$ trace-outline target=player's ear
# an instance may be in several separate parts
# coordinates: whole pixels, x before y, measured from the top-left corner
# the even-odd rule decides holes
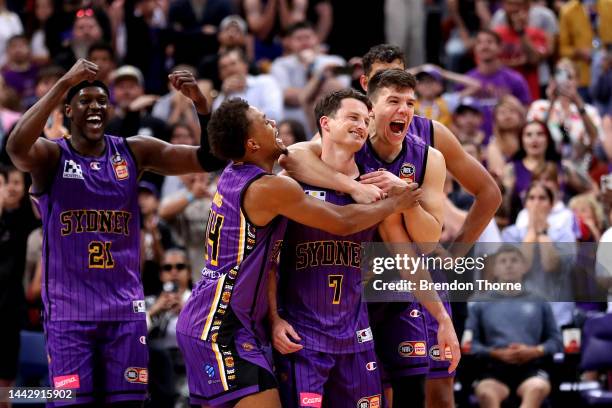
[[[71,118],[72,118],[72,110],[70,105],[69,104],[65,104],[64,107],[64,113],[66,117]]]
[[[361,74],[363,75],[360,75],[359,82],[363,90],[367,93],[367,78],[365,74]]]
[[[327,131],[325,132],[329,132],[329,117],[326,116],[322,116],[319,120],[320,127],[321,129]]]
[[[248,138],[246,143],[246,147],[248,151],[255,152],[258,150],[259,150],[260,146],[258,142],[254,139],[252,138]]]

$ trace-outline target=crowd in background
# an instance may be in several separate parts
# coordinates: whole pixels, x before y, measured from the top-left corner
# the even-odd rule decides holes
[[[360,90],[361,58],[372,46],[387,42],[399,46],[418,81],[416,114],[434,119],[449,127],[469,153],[482,163],[498,182],[505,200],[481,240],[487,242],[535,242],[592,243],[592,259],[605,259],[612,233],[612,159],[612,0],[379,0],[69,0],[0,0],[0,307],[4,327],[40,331],[41,251],[42,235],[39,218],[28,197],[29,176],[13,168],[4,148],[13,124],[81,57],[100,65],[100,79],[109,85],[113,107],[107,133],[121,136],[148,135],[176,144],[198,144],[200,129],[196,112],[190,101],[168,85],[167,74],[178,68],[193,71],[213,110],[229,97],[242,97],[276,121],[285,145],[310,139],[316,127],[312,110],[318,98],[330,91],[352,86]],[[152,393],[158,401],[174,401],[186,391],[175,336],[176,318],[202,268],[204,233],[217,175],[204,173],[165,177],[144,173],[140,183],[142,274],[147,299],[150,336]],[[555,305],[553,313],[557,329],[576,324],[577,313],[606,310],[606,288],[612,288],[612,271],[598,267],[599,294],[568,270],[563,296],[577,301]],[[448,176],[445,189],[448,197],[443,239],[450,242],[460,229],[473,198]],[[42,137],[53,139],[68,136],[69,125],[59,105],[48,121]],[[543,269],[561,269],[560,258],[543,260]],[[165,376],[167,361],[172,363],[177,376]],[[581,294],[590,301],[598,295],[601,302],[579,302]],[[11,373],[0,368],[0,378],[11,379]],[[483,318],[481,309],[469,319]]]

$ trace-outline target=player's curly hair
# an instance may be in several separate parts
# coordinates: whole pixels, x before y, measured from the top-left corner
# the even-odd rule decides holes
[[[243,157],[246,153],[245,144],[247,137],[250,123],[247,114],[250,105],[244,100],[239,98],[233,98],[224,101],[212,115],[207,127],[208,134],[208,138],[212,153],[219,158],[229,160],[237,160]]]
[[[375,63],[391,63],[399,59],[403,65],[406,66],[404,54],[399,47],[389,44],[379,44],[369,49],[367,53],[363,56],[362,61],[365,76],[369,76]]]

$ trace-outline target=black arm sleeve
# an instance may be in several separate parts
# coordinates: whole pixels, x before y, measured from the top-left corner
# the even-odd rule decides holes
[[[224,160],[218,158],[211,153],[208,137],[207,127],[211,117],[211,114],[204,115],[198,114],[198,118],[201,128],[200,147],[197,152],[199,162],[204,171],[209,172],[220,170],[226,166],[227,162]]]

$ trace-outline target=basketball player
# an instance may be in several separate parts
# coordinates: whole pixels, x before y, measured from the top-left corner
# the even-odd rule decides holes
[[[213,406],[233,405],[237,407],[281,407],[269,355],[269,339],[263,323],[268,311],[267,290],[269,271],[278,257],[286,224],[285,218],[339,235],[349,235],[374,225],[392,213],[412,207],[421,196],[421,191],[411,186],[394,189],[390,198],[373,204],[336,206],[306,195],[297,182],[289,178],[270,174],[276,160],[286,149],[279,138],[275,123],[258,110],[239,99],[226,100],[213,114],[208,129],[212,152],[219,157],[234,160],[221,175],[211,208],[206,237],[206,264],[200,280],[182,311],[177,326],[177,338],[185,359],[192,403]],[[355,137],[366,137],[369,118],[365,104],[356,115],[352,126]]]
[[[448,170],[475,198],[464,225],[455,240],[461,244],[453,254],[460,256],[465,255],[464,251],[475,242],[491,219],[501,202],[501,195],[497,186],[484,167],[464,151],[454,135],[442,124],[413,114],[408,129],[403,130],[421,138],[425,143],[438,149],[443,154]],[[282,158],[281,162],[291,175],[303,181],[312,183],[327,182],[333,183],[336,189],[349,193],[360,201],[366,202],[380,198],[381,189],[373,189],[371,184],[361,184],[330,169],[314,157],[312,149],[316,152],[316,148],[310,144],[292,145],[292,154]],[[439,356],[434,359],[429,357],[427,378],[426,397],[427,407],[452,407],[454,403],[452,374],[448,372],[448,362],[439,360]],[[368,91],[368,83],[378,72],[388,69],[405,69],[403,54],[397,47],[384,44],[372,48],[363,58],[364,74],[360,80],[362,87]],[[409,308],[406,312],[416,317],[396,315],[396,319],[410,319],[414,322],[405,322],[409,328],[418,319],[424,320],[430,338],[436,339],[436,323],[426,310]],[[408,370],[405,386],[397,386],[398,389],[411,391],[411,403],[415,404],[415,385],[423,381],[423,374]],[[384,178],[389,176],[384,173],[373,173],[364,183],[377,182],[383,190],[390,185]],[[406,367],[414,365],[417,372],[422,370],[423,363],[415,358],[405,358]],[[418,331],[409,337],[414,341],[420,341],[428,336]],[[413,242],[424,242],[415,236],[409,235]],[[431,354],[436,355],[435,343],[428,348],[433,348]],[[403,323],[397,322],[391,326],[396,328]],[[389,123],[389,132],[394,133]],[[444,305],[450,310],[448,302]],[[394,329],[392,333],[399,332]],[[411,226],[409,221],[406,226]]]
[[[81,59],[24,115],[8,138],[7,149],[15,165],[32,175],[32,195],[38,205],[43,221],[43,284],[44,322],[51,384],[57,389],[73,389],[77,395],[75,399],[55,404],[59,405],[139,407],[147,394],[147,356],[144,296],[140,276],[140,243],[137,180],[140,172],[147,170],[163,174],[178,174],[202,171],[208,161],[219,161],[198,147],[173,145],[145,136],[135,136],[127,139],[106,135],[104,131],[109,115],[109,91],[103,83],[95,79],[99,70],[97,64]],[[70,137],[52,141],[40,137],[48,117],[63,99],[67,92],[65,114],[70,120]],[[170,75],[172,85],[193,101],[200,114],[208,114],[208,106],[192,75],[185,72],[176,72]]]

